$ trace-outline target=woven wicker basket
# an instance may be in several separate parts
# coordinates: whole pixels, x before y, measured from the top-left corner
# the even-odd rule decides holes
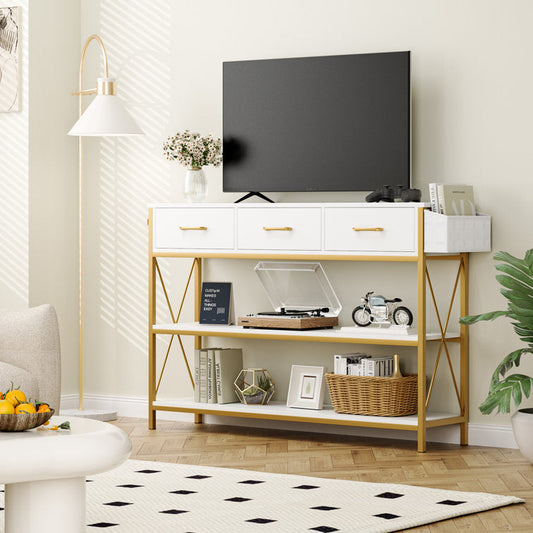
[[[326,373],[325,375],[332,402],[335,412],[361,415],[384,416],[403,416],[417,413],[417,374],[408,374],[402,378],[349,376],[330,373]]]

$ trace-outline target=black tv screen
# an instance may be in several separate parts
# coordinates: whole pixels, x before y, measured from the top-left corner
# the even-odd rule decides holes
[[[231,61],[223,63],[223,129],[224,149],[223,188],[224,192],[275,191],[372,191],[384,184],[410,186],[411,152],[411,119],[410,52],[380,53],[263,60]]]

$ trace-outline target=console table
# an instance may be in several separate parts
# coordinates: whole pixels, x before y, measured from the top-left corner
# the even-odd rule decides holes
[[[154,205],[149,208],[149,427],[155,429],[157,411],[193,412],[196,423],[201,423],[204,414],[405,430],[417,432],[418,451],[425,452],[427,428],[459,424],[461,444],[468,444],[468,333],[466,327],[457,325],[457,332],[448,331],[449,317],[457,292],[461,316],[468,314],[468,252],[483,250],[490,245],[490,216],[488,238],[474,239],[458,250],[440,249],[430,234],[425,234],[425,227],[434,226],[427,203],[370,204],[366,203],[295,204],[174,204]],[[410,346],[417,354],[418,390],[418,411],[416,415],[399,417],[362,416],[336,413],[330,408],[316,411],[289,408],[279,401],[263,406],[197,403],[191,398],[181,398],[169,405],[157,400],[157,394],[173,340],[177,338],[193,388],[193,374],[181,340],[181,336],[194,336],[195,349],[201,348],[203,337],[226,337],[265,340],[283,340],[401,346]],[[417,327],[408,335],[388,333],[372,328],[345,327],[309,331],[249,329],[233,325],[227,326],[201,325],[199,319],[203,261],[210,258],[362,261],[411,263],[417,278]],[[457,413],[430,413],[428,407],[438,365],[433,370],[427,385],[426,346],[428,342],[439,344],[437,358],[446,358],[451,371],[458,408]],[[440,317],[427,266],[428,261],[456,261],[458,268],[447,317]],[[161,257],[193,259],[180,309],[174,313],[158,262]],[[179,320],[185,296],[190,287],[195,287],[195,323],[184,323]],[[160,281],[172,320],[163,323],[156,320],[156,285]],[[426,292],[432,297],[439,326],[438,331],[426,331]],[[158,335],[170,335],[169,347],[162,362],[157,361],[156,340]],[[456,378],[448,348],[452,343],[459,346],[459,370]],[[472,226],[473,237],[477,237],[479,217],[455,217]]]

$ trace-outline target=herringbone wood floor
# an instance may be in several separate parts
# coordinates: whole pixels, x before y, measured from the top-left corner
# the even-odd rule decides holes
[[[533,532],[533,466],[525,460],[517,450],[510,449],[440,444],[429,444],[427,454],[417,454],[415,442],[290,432],[214,425],[197,425],[180,422],[158,421],[156,430],[148,430],[146,419],[121,418],[114,423],[128,433],[133,444],[132,459],[173,462],[332,478],[374,482],[389,482],[465,491],[488,492],[513,495],[526,499],[525,503],[408,530],[423,533],[466,531],[476,532],[521,531]]]

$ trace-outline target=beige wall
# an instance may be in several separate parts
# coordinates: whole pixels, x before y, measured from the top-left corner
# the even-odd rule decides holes
[[[77,223],[78,188],[77,157],[77,139],[65,135],[72,125],[77,108],[77,98],[69,93],[77,90],[77,69],[79,60],[80,18],[79,2],[68,0],[54,0],[50,2],[30,2],[29,20],[30,34],[29,101],[30,112],[29,149],[29,306],[52,303],[58,313],[62,350],[62,391],[77,392],[78,317],[77,298],[77,248],[78,244]]]
[[[76,99],[70,96],[70,91],[76,88],[79,51],[80,19],[79,1],[69,0],[39,1],[0,1],[0,6],[20,5],[22,9],[20,71],[21,99],[19,112],[0,114],[0,157],[2,161],[0,176],[0,307],[19,308],[47,303],[54,305],[58,313],[63,357],[63,390],[75,392],[77,388],[77,313],[77,261],[75,253],[77,242],[76,218],[77,198],[76,141],[67,137],[66,133],[76,109]]]
[[[19,46],[19,67],[20,83],[19,100],[20,112],[0,113],[0,159],[2,163],[0,174],[0,241],[0,307],[13,308],[26,307],[28,303],[29,291],[28,266],[29,255],[28,200],[28,169],[29,165],[28,146],[29,139],[28,72],[29,42],[27,1],[16,1],[10,2],[0,1],[0,7],[20,6],[21,16],[21,32]]]
[[[88,393],[124,397],[147,397],[147,319],[146,203],[181,201],[182,170],[163,161],[160,144],[167,135],[186,128],[222,135],[221,64],[228,60],[404,50],[412,50],[413,110],[413,180],[427,199],[427,184],[432,181],[473,183],[479,209],[493,216],[493,248],[521,255],[531,246],[531,180],[533,161],[529,135],[533,111],[531,100],[533,74],[529,66],[533,48],[533,35],[530,30],[533,6],[529,0],[444,0],[428,2],[423,0],[336,0],[328,3],[318,0],[251,2],[247,0],[189,2],[164,0],[82,0],[81,37],[100,32],[108,48],[112,73],[119,77],[119,92],[148,134],[139,139],[108,139],[89,143],[92,156],[87,159],[87,210],[86,389]],[[404,298],[408,305],[415,306],[415,283],[409,266],[335,264],[327,262],[325,267],[344,306],[342,321],[349,324],[349,314],[361,294],[370,289]],[[508,417],[481,417],[476,407],[483,399],[493,367],[518,344],[509,325],[503,322],[471,328],[471,420],[480,423],[508,424]],[[266,365],[271,371],[283,396],[287,386],[290,362],[330,364],[332,351],[351,348],[294,343],[220,342],[225,345],[244,345],[250,364]],[[235,281],[237,314],[252,311],[269,305],[252,273],[253,261],[234,262],[214,261],[207,266],[208,278]],[[499,308],[505,303],[498,292],[490,253],[472,254],[470,303],[472,313]],[[170,398],[191,394],[182,362],[177,355],[169,362],[169,372],[160,396]],[[361,194],[315,194],[272,194],[276,201],[361,200]],[[211,202],[233,201],[238,195],[221,193],[221,169],[208,169]],[[177,301],[187,264],[176,268],[166,262],[165,266],[174,276],[170,294]],[[449,379],[436,390],[435,406],[448,406]],[[404,348],[401,358],[409,368],[414,366],[414,355]],[[191,316],[190,301],[184,314]]]

